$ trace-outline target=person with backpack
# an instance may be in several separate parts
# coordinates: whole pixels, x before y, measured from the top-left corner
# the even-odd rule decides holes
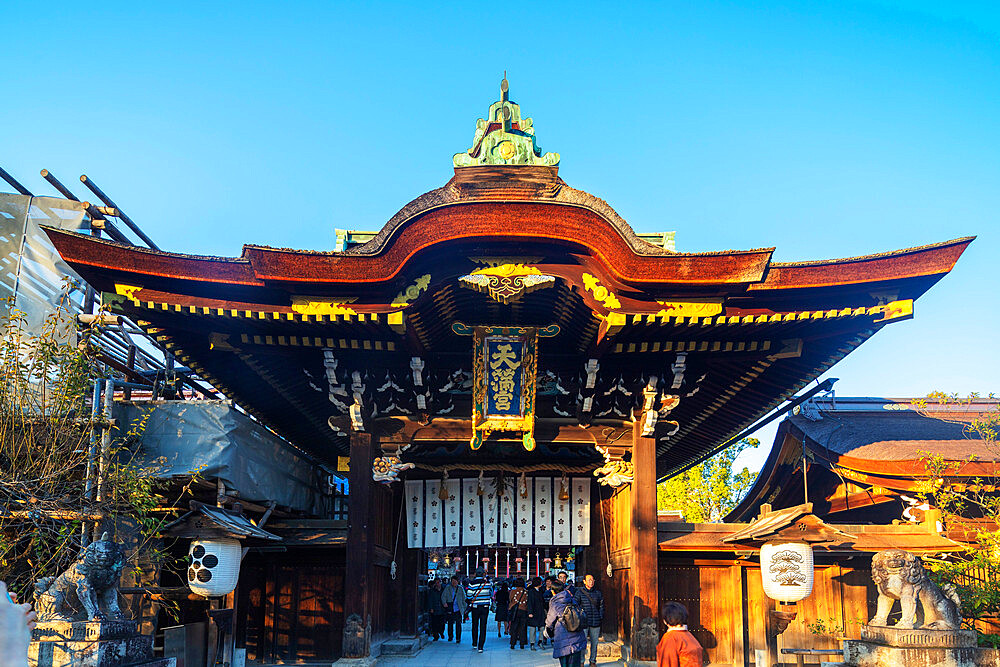
[[[536,644],[541,647],[541,641],[544,636],[544,628],[547,609],[542,592],[543,582],[541,578],[536,576],[532,580],[528,591],[527,624],[529,635],[530,650],[536,651]]]
[[[527,622],[528,594],[525,588],[525,580],[519,577],[514,583],[514,587],[510,594],[509,603],[510,635],[510,649],[514,648],[516,643],[520,642],[520,648],[524,649],[527,643]]]
[[[595,587],[595,577],[588,573],[584,578],[582,587],[576,588],[574,595],[583,613],[583,623],[585,627],[590,646],[589,665],[596,665],[597,651],[604,610],[604,602],[602,592]]]
[[[487,623],[493,596],[493,586],[487,577],[483,568],[477,568],[475,578],[470,583],[467,590],[467,599],[468,607],[471,611],[472,623],[472,645],[479,653],[483,652],[487,629]]]
[[[582,613],[575,600],[561,581],[556,580],[552,584],[553,595],[545,622],[547,634],[553,638],[553,657],[558,659],[561,667],[582,667],[583,654],[586,647],[586,635],[582,626]]]

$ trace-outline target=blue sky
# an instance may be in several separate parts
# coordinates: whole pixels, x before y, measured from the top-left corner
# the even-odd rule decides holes
[[[541,3],[169,3],[61,3],[3,3],[5,95],[0,111],[0,164],[37,193],[53,193],[37,174],[45,167],[83,194],[76,177],[87,172],[165,249],[208,254],[239,255],[242,243],[330,249],[336,228],[377,229],[404,203],[450,178],[452,154],[470,145],[476,120],[497,97],[499,80],[506,68],[513,98],[534,121],[540,147],[562,154],[561,177],[607,200],[639,231],[677,230],[678,250],[691,251],[777,246],[777,261],[849,256],[979,235],[954,272],[917,303],[915,320],[891,325],[834,368],[839,395],[920,396],[932,390],[987,393],[997,389],[1000,368],[997,264],[1000,253],[1000,11],[995,3],[853,2]]]

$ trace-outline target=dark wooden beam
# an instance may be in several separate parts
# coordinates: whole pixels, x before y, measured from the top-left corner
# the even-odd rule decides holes
[[[407,417],[387,417],[377,419],[374,427],[379,434],[379,440],[383,449],[392,449],[419,441],[469,441],[472,433],[472,421],[468,419],[436,418],[424,424]],[[554,418],[537,418],[535,426],[535,437],[537,441],[564,444],[603,445],[627,449],[630,445],[630,428],[619,421],[599,420],[588,426],[580,426],[574,419]],[[498,439],[502,441],[520,442],[520,438],[512,436]]]

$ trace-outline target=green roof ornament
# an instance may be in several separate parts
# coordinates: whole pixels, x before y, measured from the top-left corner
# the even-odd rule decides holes
[[[509,100],[509,85],[505,72],[501,85],[501,99],[490,106],[488,120],[478,119],[472,148],[465,152],[457,153],[453,159],[455,168],[486,165],[526,165],[557,166],[560,159],[559,153],[548,152],[543,155],[535,143],[534,130],[531,117],[522,119],[519,106]]]

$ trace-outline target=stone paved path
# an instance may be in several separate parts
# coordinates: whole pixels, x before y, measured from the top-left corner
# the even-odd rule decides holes
[[[406,657],[387,657],[378,659],[378,664],[397,667],[416,667],[425,665],[437,667],[558,667],[558,661],[552,657],[551,646],[545,650],[530,651],[530,648],[509,650],[509,637],[497,638],[496,625],[491,619],[483,654],[471,649],[471,621],[464,624],[462,632],[462,643],[458,644],[444,640],[428,643],[416,656]],[[606,658],[598,658],[598,664],[604,667],[622,666],[622,661]]]

